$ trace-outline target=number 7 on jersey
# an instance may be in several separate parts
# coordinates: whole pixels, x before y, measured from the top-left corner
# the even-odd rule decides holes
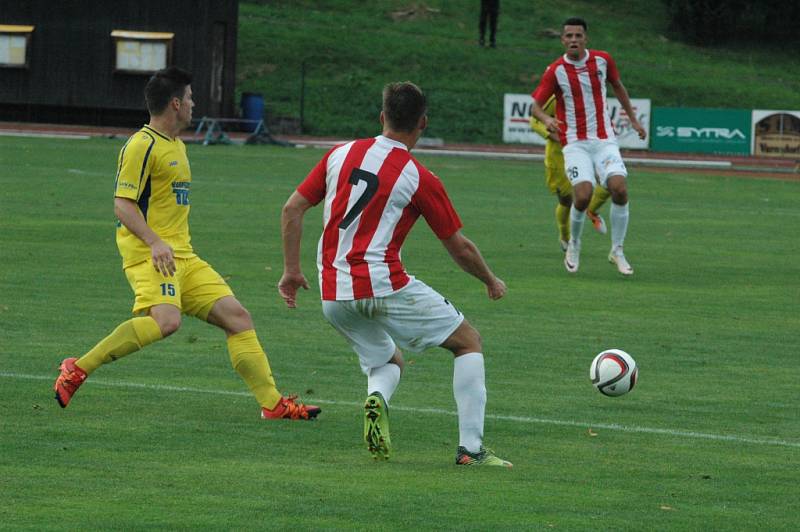
[[[339,225],[339,229],[347,229],[364,209],[377,191],[379,183],[378,176],[370,172],[358,168],[354,168],[350,175],[348,180],[350,184],[357,185],[359,181],[363,181],[367,184],[365,190],[356,202],[346,214]]]

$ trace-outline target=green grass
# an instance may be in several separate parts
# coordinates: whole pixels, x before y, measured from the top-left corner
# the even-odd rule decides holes
[[[194,248],[224,275],[253,316],[281,388],[324,406],[314,423],[262,423],[254,401],[230,367],[222,333],[189,317],[175,335],[96,372],[66,410],[59,409],[50,390],[62,354],[81,354],[128,316],[132,299],[116,252],[111,194],[119,140],[80,141],[1,138],[0,143],[0,420],[0,523],[10,529],[335,529],[790,530],[796,528],[800,435],[798,276],[799,182],[631,170],[631,225],[626,247],[637,274],[624,280],[605,261],[608,237],[586,234],[579,275],[564,273],[552,218],[554,201],[544,188],[541,164],[430,156],[420,158],[444,180],[472,238],[510,289],[503,301],[489,302],[479,282],[460,272],[421,221],[403,251],[407,269],[451,299],[483,334],[489,392],[486,443],[515,464],[514,470],[463,470],[453,465],[457,428],[451,385],[452,358],[443,349],[408,355],[409,366],[392,404],[393,461],[374,464],[360,440],[365,381],[353,354],[322,317],[315,282],[294,311],[286,310],[275,289],[281,270],[279,219],[281,204],[324,152],[263,147],[188,147],[194,175],[192,229]],[[589,385],[588,368],[594,354],[606,347],[623,347],[639,362],[641,381],[632,394],[616,399],[604,397]],[[315,279],[314,253],[322,216],[318,208],[308,215],[303,254],[307,277]]]
[[[619,65],[623,81],[632,97],[651,98],[653,106],[753,109],[800,109],[800,77],[787,74],[800,70],[800,60],[779,46],[752,42],[731,44],[724,47],[699,47],[674,40],[667,31],[667,16],[663,1],[623,0],[606,4],[594,1],[503,0],[499,22],[497,50],[478,48],[478,2],[432,0],[423,2],[328,0],[323,2],[303,0],[241,3],[238,46],[237,91],[262,92],[270,117],[301,117],[301,64],[305,63],[304,127],[309,134],[351,137],[372,134],[379,110],[381,89],[386,82],[410,79],[424,88],[430,97],[430,125],[427,135],[457,141],[500,143],[504,93],[531,93],[547,65],[564,51],[559,39],[544,35],[544,29],[560,30],[561,21],[577,14],[588,19],[590,47],[610,51]],[[433,8],[420,16],[395,20],[391,14],[415,6]]]

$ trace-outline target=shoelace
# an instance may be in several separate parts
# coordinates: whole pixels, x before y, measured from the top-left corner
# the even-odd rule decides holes
[[[281,417],[288,417],[291,419],[308,418],[308,413],[305,405],[296,403],[297,395],[291,395],[285,398],[285,402],[283,403],[286,409],[285,414]]]
[[[73,370],[74,371],[68,371],[60,376],[60,382],[62,386],[69,389],[70,392],[74,392],[74,391],[85,379],[85,374],[81,373],[77,371]]]

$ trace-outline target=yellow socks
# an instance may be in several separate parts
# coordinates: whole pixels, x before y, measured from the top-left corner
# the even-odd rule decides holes
[[[570,228],[569,223],[570,207],[562,205],[561,203],[557,203],[555,214],[560,240],[569,241],[570,237]]]
[[[100,366],[123,357],[140,349],[162,338],[161,330],[155,320],[150,316],[133,318],[121,324],[112,332],[75,363],[89,375]]]
[[[267,358],[258,340],[255,331],[251,329],[228,337],[227,343],[231,361],[234,368],[248,386],[260,405],[271,410],[276,406],[281,398],[281,394],[277,390]]]
[[[588,207],[588,211],[596,214],[602,206],[610,197],[610,192],[599,185],[594,187],[593,193]]]
[[[272,410],[282,397],[276,387],[268,361],[254,330],[249,330],[228,337],[227,342],[232,365],[248,386],[261,406]],[[161,330],[155,320],[150,316],[133,318],[119,325],[113,332],[103,339],[87,353],[77,361],[76,365],[90,374],[102,365],[116,360],[136,351],[162,338]]]

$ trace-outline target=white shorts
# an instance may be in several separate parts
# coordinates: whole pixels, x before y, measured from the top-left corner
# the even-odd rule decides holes
[[[569,143],[563,149],[566,174],[574,188],[579,182],[590,182],[594,186],[595,176],[602,187],[607,189],[607,181],[610,176],[617,175],[627,176],[627,171],[621,156],[617,140],[584,140]]]
[[[322,309],[325,317],[337,331],[345,337],[357,355],[363,372],[368,373],[371,368],[383,366],[393,357],[397,345],[414,352],[420,352],[428,348],[441,345],[458,327],[465,317],[444,297],[424,283],[413,279],[407,286],[392,294],[382,297],[343,301],[322,301]]]

